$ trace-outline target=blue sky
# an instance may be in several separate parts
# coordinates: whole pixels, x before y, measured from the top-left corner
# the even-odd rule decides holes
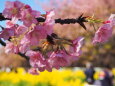
[[[48,0],[17,0],[20,1],[31,6],[34,10],[38,10],[42,13],[44,13],[44,12],[41,6],[40,5],[39,6],[37,2],[39,1],[40,3],[45,2],[49,1]],[[2,12],[5,7],[5,2],[8,1],[16,1],[14,0],[0,0],[0,12]]]
[[[47,0],[17,0],[19,1],[26,4],[30,5],[34,10],[37,10],[41,12],[42,14],[46,12],[45,11],[44,12],[42,8],[39,4],[38,1],[41,3],[49,1]],[[8,1],[16,1],[14,0],[0,0],[0,13],[2,13],[5,7],[5,2]],[[5,22],[4,24],[5,21],[3,21],[1,22],[0,20],[0,25],[5,26]]]

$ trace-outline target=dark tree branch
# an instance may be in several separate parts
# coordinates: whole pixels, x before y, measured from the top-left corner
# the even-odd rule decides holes
[[[60,19],[55,19],[55,23],[64,24],[73,24],[77,23],[81,26],[86,30],[86,25],[85,27],[84,22],[88,22],[86,19],[86,17],[83,17],[83,14],[78,17],[79,18],[73,19],[74,18],[68,19],[64,19],[58,18]],[[37,20],[37,21],[41,22],[45,22],[45,19],[41,17],[40,18],[36,18]]]
[[[23,54],[19,52],[18,55],[22,56],[23,57],[28,61],[29,61],[29,57],[24,54]]]
[[[7,20],[11,20],[7,18],[6,18],[1,14],[3,13],[0,13],[0,21]]]
[[[2,46],[6,46],[6,43],[1,39],[0,38],[0,43]]]
[[[82,26],[86,31],[86,28],[84,24],[84,22],[87,22],[86,17],[83,17],[83,14],[79,16],[79,17],[75,19],[71,18],[73,19],[64,19],[58,18],[60,19],[55,19],[55,23],[64,24],[73,24],[77,23],[81,25],[79,26]],[[3,13],[0,13],[0,21],[7,20],[11,20],[7,18],[6,18],[1,14]],[[38,22],[45,22],[46,19],[42,17],[38,17],[40,18],[36,18]]]

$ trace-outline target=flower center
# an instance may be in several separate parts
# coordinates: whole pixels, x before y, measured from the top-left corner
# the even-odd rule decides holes
[[[11,12],[13,13],[11,14],[17,14],[18,13],[18,9],[16,8],[12,8]]]
[[[27,14],[26,17],[27,19],[31,21],[32,19],[32,15],[31,14]]]

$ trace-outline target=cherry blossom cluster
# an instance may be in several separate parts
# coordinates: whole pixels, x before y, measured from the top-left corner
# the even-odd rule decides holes
[[[114,29],[112,29],[115,25],[115,14],[111,14],[108,20],[104,22],[102,23],[104,23],[96,32],[93,40],[93,44],[102,43],[109,41],[108,40],[112,35],[112,30]]]
[[[79,37],[76,39],[72,41],[70,40],[60,38],[55,34],[53,32],[53,26],[55,22],[52,18],[55,14],[53,10],[50,11],[46,13],[45,18],[45,22],[42,23],[36,20],[36,18],[41,17],[45,17],[41,15],[39,11],[32,10],[32,8],[28,5],[26,5],[18,1],[10,2],[12,1],[7,1],[6,3],[6,7],[2,13],[5,18],[12,19],[6,21],[6,26],[0,33],[0,38],[4,38],[2,39],[7,40],[6,43],[5,52],[8,53],[16,53],[16,54],[20,52],[25,54],[25,55],[29,57],[30,64],[33,68],[30,71],[31,73],[36,74],[38,73],[37,70],[42,71],[46,70],[51,71],[52,71],[52,67],[53,68],[59,69],[60,67],[67,66],[71,64],[71,62],[75,61],[81,53],[81,46],[82,48],[84,38],[83,37]],[[65,44],[69,45],[70,48],[69,51],[65,50],[64,45]],[[22,24],[19,24],[16,22],[21,21]]]
[[[9,19],[6,22],[6,27],[2,27],[2,31],[0,31],[0,39],[6,40],[4,41],[6,42],[5,51],[7,53],[14,53],[16,54],[21,53],[25,55],[29,58],[30,64],[32,67],[29,71],[30,73],[35,74],[39,74],[38,71],[39,70],[40,72],[45,70],[52,71],[52,67],[53,68],[59,69],[61,67],[67,66],[78,59],[82,52],[81,49],[84,43],[84,37],[78,37],[74,40],[70,40],[65,38],[61,38],[56,34],[53,31],[53,27],[55,23],[55,21],[52,17],[56,15],[55,14],[54,10],[47,11],[45,15],[42,15],[39,11],[33,10],[30,6],[25,4],[18,1],[13,1],[15,2],[9,1],[7,1],[6,4],[5,8],[2,14],[6,19]],[[106,42],[111,36],[112,34],[112,29],[115,24],[115,14],[112,14],[108,20],[104,22],[104,24],[97,30],[93,39],[93,44],[102,43]],[[40,22],[36,19],[40,17],[45,19],[45,21],[44,22]],[[87,17],[86,19],[89,23],[90,22],[90,18]],[[78,22],[82,25],[84,23],[80,22]]]

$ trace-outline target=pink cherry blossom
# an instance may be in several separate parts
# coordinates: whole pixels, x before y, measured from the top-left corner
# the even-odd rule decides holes
[[[37,69],[36,68],[32,68],[28,70],[29,73],[34,75],[38,75],[39,74]]]
[[[46,59],[45,62],[45,69],[50,72],[52,72],[52,65],[50,65],[50,62],[49,64],[48,59]]]
[[[27,38],[26,40],[26,37],[24,37],[24,39],[23,37],[21,41],[20,39],[20,45],[19,50],[21,53],[25,53],[26,51],[30,50],[30,45],[31,47],[30,42]]]
[[[0,38],[4,38],[6,40],[10,38],[8,37],[15,36],[17,35],[18,37],[21,33],[22,35],[22,31],[19,30],[27,31],[24,29],[26,28],[27,30],[27,28],[23,26],[24,27],[17,25],[19,24],[14,24],[16,23],[18,19],[14,17],[13,16],[12,20],[8,20],[6,23],[6,28],[3,29],[0,33]],[[20,29],[21,28],[23,29]],[[20,32],[19,33],[19,31],[20,31]]]
[[[12,20],[7,20],[6,23],[6,27],[9,28],[14,27],[18,20],[18,18],[14,17],[13,16]]]
[[[107,23],[102,26],[97,30],[93,39],[93,44],[99,43],[103,43],[107,41],[108,41],[108,40],[112,35],[112,27],[110,23]]]
[[[23,34],[26,33],[26,32],[28,28],[22,25],[20,26],[18,26],[15,31],[15,34],[18,36]]]
[[[51,11],[46,12],[46,19],[45,23],[47,23],[54,24],[55,22],[53,18],[52,20],[52,18],[55,14],[54,10],[49,10]]]
[[[97,30],[93,39],[93,44],[99,43],[103,43],[108,41],[108,40],[112,35],[112,29],[114,25],[115,27],[115,14],[111,14],[108,20],[104,22],[104,25],[103,25]]]
[[[111,14],[108,20],[109,20],[112,26],[115,26],[115,14]]]
[[[30,50],[30,46],[29,43],[25,42],[27,43],[21,44],[20,43],[19,50],[22,54],[23,53],[28,52],[26,51]]]
[[[6,28],[3,29],[0,33],[0,38],[4,38],[5,40],[10,39],[8,38],[15,35],[15,30],[17,29],[17,25],[15,23],[19,20],[15,17],[13,17],[12,20],[8,20],[6,23]]]
[[[52,18],[55,14],[54,10],[51,10],[47,12],[46,15],[46,21],[44,22],[44,26],[45,30],[49,36],[53,31],[53,27],[55,22],[54,18],[53,20]]]
[[[9,38],[9,37],[14,36],[15,32],[16,31],[12,28],[4,28],[4,30],[0,32],[0,38],[2,38],[6,40],[10,39]]]
[[[65,51],[55,51],[57,52],[53,52],[50,56],[48,60],[49,64],[53,67],[57,69],[61,68],[59,67],[68,66],[69,65],[68,56]]]
[[[5,7],[4,12],[3,10],[3,14],[6,18],[10,18],[15,17],[20,18],[21,16],[20,12],[21,14],[20,10],[21,12],[21,10],[24,6],[24,4],[19,1],[13,1],[15,2],[9,1],[7,1]]]
[[[45,30],[43,29],[45,28],[39,25],[36,26],[31,30],[27,33],[26,33],[24,38],[22,40],[23,42],[21,43],[24,43],[24,41],[27,42],[29,42],[31,46],[32,45],[38,45],[40,40],[41,39],[42,39],[46,38],[47,34]]]
[[[40,12],[38,11],[37,11],[30,9],[24,9],[21,13],[21,17],[22,15],[21,20],[22,20],[24,25],[29,27],[30,25],[31,27],[31,24],[34,24],[32,23],[36,24],[39,22],[35,19],[38,18],[40,16]]]
[[[45,60],[41,53],[40,52],[30,51],[32,50],[26,52],[26,56],[29,56],[30,58],[30,65],[35,68],[37,68],[41,71],[44,71],[45,69],[46,63],[45,65]]]
[[[43,25],[38,25],[34,28],[38,31],[39,31],[39,38],[42,39],[46,38],[48,34],[48,32],[50,32],[50,30],[48,31],[47,29],[46,31],[47,27]]]
[[[22,44],[27,42],[31,45],[29,46],[34,45],[38,45],[40,39],[39,38],[39,31],[37,31],[33,29],[33,30],[27,33],[21,41]]]
[[[78,38],[72,41],[72,46],[70,46],[70,55],[75,56],[80,56],[82,51],[81,50],[82,47],[84,42],[84,37],[78,37]]]
[[[15,45],[11,42],[7,42],[6,45],[5,49],[5,53],[18,53],[19,51],[18,46]]]

